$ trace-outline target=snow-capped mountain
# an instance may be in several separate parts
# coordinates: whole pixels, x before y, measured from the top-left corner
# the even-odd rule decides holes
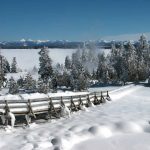
[[[53,41],[47,40],[38,40],[27,39],[22,39],[18,41],[0,41],[0,48],[5,49],[22,49],[35,48],[40,48],[45,46],[51,48],[66,48],[64,49],[71,48],[81,48],[85,46],[90,46],[92,42],[93,43],[96,44],[94,45],[100,48],[104,48],[108,49],[111,48],[112,43],[120,44],[120,42],[128,43],[127,42],[129,41],[125,40],[123,41],[115,40],[110,41],[108,40],[89,41],[86,41],[82,42],[76,41],[60,40]],[[131,43],[134,44],[139,40],[130,40]]]
[[[46,46],[50,48],[74,48],[81,47],[83,44],[83,42],[75,42],[63,40],[56,41],[44,40],[36,40],[26,39],[28,40],[24,39],[19,40],[21,41],[1,41],[0,43],[0,47],[3,48],[14,49],[29,48],[39,48],[45,46]]]

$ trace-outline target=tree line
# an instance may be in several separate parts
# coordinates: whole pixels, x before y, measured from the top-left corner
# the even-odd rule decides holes
[[[64,64],[60,64],[52,65],[52,59],[50,58],[48,48],[44,47],[39,52],[39,67],[38,71],[39,77],[38,81],[34,80],[32,76],[29,73],[24,79],[20,78],[17,82],[12,77],[9,82],[9,93],[13,94],[18,92],[18,89],[22,88],[28,91],[34,91],[42,93],[46,93],[50,91],[55,92],[60,88],[64,88],[69,89],[74,91],[78,91],[87,90],[91,85],[95,85],[95,83],[98,85],[102,84],[106,85],[107,84],[124,84],[124,85],[128,82],[134,82],[138,83],[140,81],[145,81],[150,75],[150,47],[144,35],[141,35],[139,40],[137,43],[127,42],[121,42],[118,44],[113,43],[110,51],[107,55],[105,51],[99,51],[94,43],[88,43],[88,48],[85,43],[83,48],[79,49],[70,56],[72,57],[66,56]]]

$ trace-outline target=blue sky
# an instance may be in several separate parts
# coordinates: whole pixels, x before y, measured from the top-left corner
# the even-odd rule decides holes
[[[85,40],[97,40],[109,36],[113,36],[123,34],[132,34],[150,32],[150,21],[149,17],[150,13],[150,0],[0,0],[0,40],[3,41],[15,40],[19,40],[23,38],[28,39],[28,38],[32,39],[53,40],[76,40],[80,41]]]

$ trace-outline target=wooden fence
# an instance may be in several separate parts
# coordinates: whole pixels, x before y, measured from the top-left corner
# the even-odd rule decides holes
[[[16,116],[24,116],[26,115],[33,116],[35,119],[38,114],[48,114],[50,118],[55,117],[59,118],[60,116],[60,112],[61,106],[67,106],[71,111],[75,111],[80,110],[81,106],[85,105],[87,108],[91,102],[95,105],[97,105],[101,103],[105,103],[107,101],[105,100],[110,100],[110,95],[109,97],[108,91],[102,91],[100,92],[95,92],[87,94],[81,95],[70,96],[56,97],[41,98],[24,100],[1,100],[0,103],[0,112],[5,112],[4,113],[7,119],[9,119],[9,116],[6,115],[10,112],[14,114]],[[3,115],[2,113],[0,114]]]

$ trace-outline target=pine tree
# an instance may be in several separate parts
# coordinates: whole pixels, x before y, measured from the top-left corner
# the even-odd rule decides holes
[[[71,74],[66,71],[64,71],[63,74],[62,78],[63,82],[63,85],[67,87],[67,88],[71,86],[70,75]]]
[[[108,81],[107,82],[108,78],[108,72],[107,74],[108,71],[106,61],[106,57],[105,59],[104,53],[100,54],[98,56],[98,62],[99,60],[96,74],[98,80],[104,83],[107,83]]]
[[[71,69],[71,61],[69,57],[70,56],[66,56],[65,61],[65,66],[67,70]]]
[[[5,73],[9,73],[10,71],[10,65],[6,58],[4,58],[3,61],[3,72]]]
[[[52,88],[55,93],[57,90],[57,85],[58,85],[57,81],[57,77],[55,76],[54,75],[51,81],[52,85]]]
[[[142,80],[147,78],[148,76],[150,65],[150,47],[148,42],[145,36],[143,35],[141,35],[139,40],[139,44],[137,48],[137,62],[138,74],[139,80]]]
[[[40,67],[38,72],[40,75],[42,80],[43,80],[46,84],[51,77],[52,77],[53,72],[52,65],[52,61],[48,54],[48,52],[49,52],[47,48],[44,47],[44,49],[43,47],[39,53],[40,57],[39,56],[40,65],[39,63]]]
[[[17,81],[18,86],[21,88],[23,88],[24,84],[24,80],[23,77],[20,76],[20,77]]]
[[[37,90],[39,93],[43,93],[47,94],[49,92],[49,88],[48,84],[44,83],[42,79],[40,77],[38,80],[38,86]]]
[[[9,81],[9,93],[12,94],[17,94],[19,90],[18,91],[18,86],[16,82],[12,76]]]
[[[12,63],[11,66],[11,73],[17,73],[17,64],[16,57],[13,57]]]
[[[35,91],[36,87],[36,81],[32,78],[31,74],[27,74],[24,81],[24,86],[25,90],[28,90]]]
[[[6,77],[5,79],[6,67],[6,60],[5,62],[6,58],[5,60],[4,56],[0,55],[0,91],[3,86],[4,88],[4,83],[8,82],[7,81]]]
[[[87,88],[88,84],[88,74],[87,72],[83,67],[81,63],[79,66],[76,67],[74,64],[72,67],[70,78],[70,83],[72,90],[78,90],[80,91]],[[80,69],[79,67],[80,66]]]
[[[79,75],[77,82],[77,90],[80,91],[87,89],[88,85],[88,81],[86,75],[85,77],[85,73],[84,75],[83,73]]]

